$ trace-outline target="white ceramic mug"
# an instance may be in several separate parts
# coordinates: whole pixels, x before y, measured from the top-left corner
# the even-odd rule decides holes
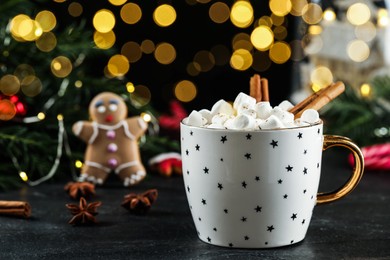
[[[264,248],[290,245],[304,240],[311,218],[314,206],[318,203],[331,202],[344,196],[354,189],[362,177],[364,165],[363,155],[358,147],[346,137],[323,135],[323,122],[311,126],[273,130],[243,131],[208,129],[181,124],[181,145],[184,183],[189,205],[199,238],[206,243],[220,246],[244,248]],[[336,191],[327,193],[317,193],[320,179],[322,151],[333,146],[342,146],[352,151],[356,164],[352,175],[345,185]]]

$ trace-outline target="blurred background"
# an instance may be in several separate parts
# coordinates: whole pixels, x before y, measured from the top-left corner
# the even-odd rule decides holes
[[[388,44],[390,38],[388,6],[387,1],[367,0],[311,1],[307,0],[231,1],[204,0],[156,1],[100,0],[96,1],[52,0],[2,0],[0,4],[0,137],[0,188],[17,185],[23,182],[35,185],[59,175],[75,178],[83,162],[84,145],[72,136],[70,128],[75,121],[88,119],[88,105],[93,96],[102,91],[110,91],[120,94],[126,101],[131,115],[140,115],[150,123],[149,132],[140,144],[144,160],[165,152],[174,151],[179,152],[178,133],[180,120],[194,109],[210,108],[219,98],[232,102],[239,92],[249,93],[249,78],[256,73],[269,80],[271,105],[275,106],[287,98],[295,104],[309,95],[340,79],[347,85],[347,91],[320,113],[326,123],[327,132],[351,137],[361,146],[387,143],[390,138],[390,85],[389,74],[390,52]]]

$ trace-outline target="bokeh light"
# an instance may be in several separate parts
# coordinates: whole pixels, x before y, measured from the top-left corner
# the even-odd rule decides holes
[[[176,51],[173,45],[164,42],[157,45],[156,48],[154,52],[154,56],[157,61],[162,64],[166,65],[171,63],[175,60],[176,56]]]
[[[249,1],[245,1],[239,0],[232,5],[230,16],[231,22],[237,27],[241,28],[245,28],[251,25],[254,19],[253,8]]]
[[[10,26],[10,30],[13,37],[18,41],[33,41],[37,39],[41,36],[43,32],[42,28],[38,22],[34,20],[32,20],[29,16],[22,14],[15,16],[11,21]]]
[[[354,40],[350,42],[349,41],[347,48],[347,53],[350,59],[356,62],[362,62],[366,60],[369,57],[370,53],[370,49],[369,47],[364,41],[360,40]]]
[[[48,32],[54,29],[57,23],[55,15],[52,12],[45,10],[40,12],[36,15],[35,19],[40,25],[43,31],[44,32]]]
[[[334,9],[329,8],[327,9],[323,12],[323,19],[326,21],[330,22],[335,20],[336,19],[336,15],[334,11],[332,10]]]
[[[272,31],[269,27],[265,26],[262,25],[254,29],[252,33],[250,38],[252,43],[256,49],[263,51],[269,49],[274,40],[274,36]]]
[[[116,77],[120,77],[125,75],[129,70],[130,69],[130,65],[128,59],[123,55],[118,54],[111,57],[108,62],[107,68],[110,74],[111,74]]]
[[[302,12],[302,19],[308,24],[315,24],[319,23],[322,19],[323,12],[321,6],[317,4],[313,3],[311,3],[304,6]]]
[[[291,0],[292,7],[291,8],[290,13],[295,16],[302,16],[304,7],[308,4],[307,1],[308,0]]]
[[[383,8],[379,8],[377,14],[377,22],[378,26],[383,27],[385,27],[389,25],[389,18],[387,9]]]
[[[271,18],[273,25],[277,26],[281,26],[284,22],[285,18],[284,20],[284,16],[278,16],[273,13],[272,13],[270,18]]]
[[[29,97],[33,97],[36,96],[41,93],[43,87],[41,82],[40,79],[34,76],[26,76],[21,83],[21,89],[24,94]]]
[[[369,21],[370,17],[371,17],[371,13],[369,8],[366,4],[362,3],[355,3],[348,8],[346,16],[349,22],[354,25],[361,25]]]
[[[250,68],[253,62],[253,58],[251,54],[248,50],[244,49],[238,49],[234,51],[231,57],[230,62],[231,67],[237,70],[244,71]]]
[[[219,24],[226,22],[229,19],[230,15],[230,9],[228,5],[222,2],[216,2],[212,4],[209,9],[209,16],[212,21]]]
[[[83,82],[80,80],[76,80],[74,84],[75,87],[77,88],[81,88],[83,86]]]
[[[375,25],[371,22],[368,22],[364,24],[359,26],[356,26],[355,30],[355,34],[356,38],[362,40],[366,42],[370,42],[370,41],[374,40],[377,34],[377,30]]]
[[[292,8],[292,4],[290,0],[270,0],[269,3],[270,10],[276,15],[279,16],[284,16],[288,14],[291,10]]]
[[[16,114],[16,108],[14,104],[10,101],[6,99],[2,99],[1,101],[0,99],[0,120],[5,120],[3,121],[11,120]]]
[[[233,50],[241,49],[252,50],[253,48],[253,46],[250,40],[250,35],[249,35],[245,33],[239,33],[235,35],[232,41]]]
[[[371,94],[371,86],[369,84],[365,83],[360,86],[360,90],[361,96],[365,97],[369,97]]]
[[[71,16],[75,17],[79,17],[83,12],[83,8],[81,4],[77,2],[73,2],[69,4],[68,8],[68,12]]]
[[[175,22],[176,18],[176,12],[173,6],[166,4],[162,4],[156,8],[153,14],[153,19],[154,21],[158,26],[165,27],[172,25]]]
[[[269,55],[271,60],[275,63],[278,64],[282,64],[288,61],[291,56],[291,50],[289,44],[285,42],[275,42],[271,47],[269,51]]]
[[[212,53],[208,51],[204,50],[201,50],[196,53],[193,60],[196,63],[200,66],[200,71],[203,72],[207,72],[211,70],[215,65],[215,59]]]
[[[133,41],[129,41],[124,44],[121,49],[121,54],[127,57],[127,58],[130,63],[134,63],[138,61],[142,56],[142,53],[141,48],[139,44]]]
[[[108,0],[112,5],[119,6],[124,4],[124,2],[125,4],[127,0]]]
[[[316,85],[320,88],[323,88],[329,86],[333,81],[333,75],[329,68],[328,68],[324,66],[318,66],[320,67],[316,67],[312,72],[310,76],[310,81],[311,79],[312,84]]]
[[[274,35],[275,39],[280,40],[280,41],[285,39],[286,38],[288,33],[286,27],[282,26],[276,26],[273,30]]]
[[[102,33],[107,33],[113,29],[115,25],[116,22],[115,17],[111,11],[106,9],[102,9],[98,11],[97,11],[93,18],[93,25],[96,30]]]
[[[136,24],[142,17],[142,11],[140,7],[137,4],[133,3],[128,3],[121,8],[120,12],[120,16],[123,21],[128,24]]]
[[[25,77],[29,76],[33,76],[35,75],[35,71],[34,71],[33,67],[27,64],[19,64],[16,68],[14,72],[14,75],[20,80],[18,81],[22,81]]]
[[[114,32],[112,31],[110,31],[106,33],[102,33],[98,31],[95,31],[93,37],[94,42],[98,48],[103,49],[108,49],[112,47],[115,43],[116,41],[116,37]]]
[[[183,102],[189,102],[193,100],[196,97],[197,93],[197,89],[194,83],[188,80],[183,80],[179,82],[178,82],[175,87],[174,90],[175,97],[179,100]]]
[[[38,49],[42,51],[43,52],[49,52],[53,50],[56,47],[57,43],[57,39],[54,33],[50,32],[45,32],[47,33],[44,33],[37,39],[35,43]]]
[[[146,54],[150,54],[154,52],[155,50],[155,45],[153,41],[148,39],[144,39],[146,40],[143,40],[141,44],[141,48],[142,52]]]
[[[130,98],[131,101],[134,106],[139,108],[140,107],[147,105],[150,102],[151,98],[151,94],[150,89],[143,85],[137,85],[136,87],[135,85],[134,91],[131,93]]]
[[[201,70],[201,68],[199,64],[195,62],[192,62],[188,64],[186,68],[187,73],[191,76],[196,76],[200,74]]]
[[[5,95],[11,96],[17,93],[20,89],[20,83],[19,78],[13,75],[7,74],[8,75],[4,75],[0,80],[0,91]]]
[[[268,27],[272,27],[273,26],[273,22],[271,18],[272,17],[266,16],[262,16],[258,21],[258,26],[263,25]]]
[[[71,72],[73,68],[71,61],[68,58],[64,56],[59,56],[55,58],[54,58],[51,63],[51,70],[53,74],[57,77],[62,78],[67,77]]]
[[[133,83],[131,82],[127,82],[126,85],[126,89],[129,93],[133,93],[135,91],[135,87]]]

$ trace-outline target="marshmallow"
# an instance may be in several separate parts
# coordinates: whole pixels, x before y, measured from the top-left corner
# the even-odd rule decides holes
[[[321,119],[319,119],[319,114],[316,110],[312,109],[306,109],[302,114],[300,118],[301,118],[301,120],[310,124],[312,124],[317,122]]]
[[[288,111],[295,106],[290,102],[287,100],[285,100],[283,101],[277,106],[283,110]]]
[[[226,124],[225,125],[226,128],[236,130],[247,130],[256,128],[256,121],[254,118],[244,114],[241,114],[231,120]]]
[[[259,125],[261,129],[269,129],[284,128],[284,126],[280,119],[274,115],[272,115],[267,119],[265,120]]]
[[[211,123],[214,124],[223,126],[226,120],[227,120],[231,117],[230,116],[225,114],[220,113],[212,117]]]
[[[182,121],[187,125],[199,127],[204,125],[207,120],[202,117],[201,113],[198,113],[200,112],[193,110],[189,116],[188,116],[187,120]]]
[[[301,120],[301,118],[297,118],[297,120],[296,118],[292,127],[296,127],[309,126],[310,124]]]
[[[219,113],[229,115],[234,115],[234,110],[230,103],[226,102],[226,101],[222,99],[218,101],[213,105],[213,106],[211,110],[211,115],[214,116]]]
[[[198,112],[202,115],[203,119],[204,117],[207,121],[207,124],[210,124],[212,119],[212,116],[210,111],[206,109],[203,109]]]
[[[206,128],[217,129],[224,129],[226,128],[222,125],[218,124],[211,124],[206,126],[208,127]]]
[[[274,108],[271,113],[271,114],[275,116],[283,122],[281,123],[293,123],[294,121],[294,116],[293,114],[288,112],[289,111],[284,110],[279,107],[274,107]]]
[[[243,114],[247,115],[256,119],[257,117],[257,112],[253,109],[242,109],[239,113],[239,114]]]
[[[257,117],[261,119],[266,119],[271,115],[272,109],[272,108],[269,102],[260,102],[256,104],[254,109],[257,113]]]
[[[237,111],[239,112],[240,111],[243,109],[253,109],[256,103],[256,99],[242,92],[240,92],[237,96],[233,104],[233,108]]]

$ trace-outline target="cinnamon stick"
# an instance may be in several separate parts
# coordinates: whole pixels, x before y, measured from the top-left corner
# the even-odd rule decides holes
[[[20,201],[0,201],[0,215],[12,216],[17,217],[22,217],[27,218],[31,216],[31,207],[29,203],[28,202]]]
[[[261,84],[261,80],[260,75],[256,74],[250,78],[250,96],[256,99],[256,102],[260,102],[262,99]]]
[[[300,118],[304,110],[309,109],[313,109],[318,110],[320,109],[331,101],[339,95],[345,90],[345,85],[341,81],[334,83],[316,93],[314,93],[306,99],[301,102],[292,108],[289,112],[293,113],[295,118]]]
[[[261,80],[261,84],[259,85],[261,85],[262,101],[269,101],[269,95],[268,84],[268,80],[266,78],[262,78]]]

